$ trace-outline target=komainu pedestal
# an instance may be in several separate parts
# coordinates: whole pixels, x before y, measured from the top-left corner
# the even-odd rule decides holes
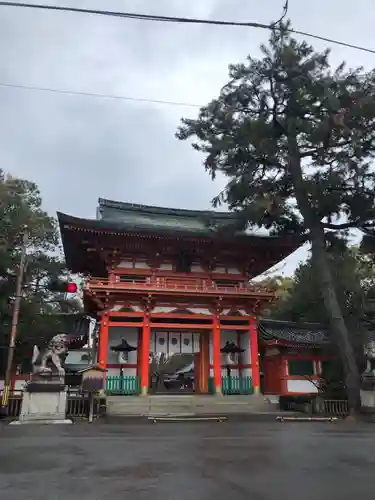
[[[363,413],[370,414],[375,416],[375,375],[368,373],[363,373],[361,381],[361,389],[360,393],[361,401],[361,410]]]
[[[19,419],[16,423],[20,424],[25,423],[72,423],[71,420],[66,419],[67,397],[67,393],[64,379],[65,375],[65,371],[62,365],[62,358],[68,352],[69,336],[61,334],[53,337],[45,350],[41,351],[35,346],[32,363],[33,365],[33,372],[31,376],[31,380],[27,383],[24,390]]]
[[[71,420],[66,419],[67,397],[67,393],[64,382],[64,378],[56,377],[52,377],[47,380],[36,380],[34,379],[27,384],[24,391],[19,420],[20,423],[71,423]]]
[[[375,418],[375,341],[372,339],[367,342],[364,348],[364,353],[366,360],[366,368],[361,377],[361,389],[360,393],[361,401],[361,411],[364,413],[373,415]]]

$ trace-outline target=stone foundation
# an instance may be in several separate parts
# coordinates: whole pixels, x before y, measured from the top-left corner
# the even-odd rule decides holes
[[[66,412],[67,394],[65,390],[58,392],[24,392],[21,408],[21,411],[19,419],[22,422],[31,421],[54,420],[66,420]]]
[[[39,380],[35,378],[27,384],[23,396],[19,419],[18,423],[71,423],[71,421],[66,419],[67,394],[63,380],[59,377],[52,377],[48,379]]]
[[[375,376],[372,374],[365,374],[362,376],[360,396],[361,402],[361,408],[362,412],[369,414],[375,413]]]

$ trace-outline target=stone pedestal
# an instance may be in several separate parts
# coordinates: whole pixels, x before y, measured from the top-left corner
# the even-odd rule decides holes
[[[363,413],[371,414],[375,414],[375,375],[371,373],[367,374],[363,374],[362,376],[360,396],[361,400],[361,409]]]
[[[40,379],[30,381],[26,386],[23,396],[19,421],[13,422],[18,424],[35,423],[50,423],[54,424],[67,423],[72,423],[72,421],[66,418],[67,394],[63,378],[58,377],[53,379],[46,380]]]

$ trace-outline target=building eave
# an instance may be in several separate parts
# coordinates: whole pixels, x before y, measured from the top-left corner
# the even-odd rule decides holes
[[[330,344],[328,332],[323,326],[317,323],[300,323],[265,319],[258,322],[258,327],[260,338],[266,345],[276,344],[280,347],[297,347],[316,348]]]
[[[204,238],[208,240],[248,241],[255,241],[273,243],[282,247],[289,247],[293,252],[303,243],[303,239],[296,235],[281,236],[240,233],[226,235],[219,231],[208,228],[204,230],[188,230],[184,228],[175,227],[171,228],[158,226],[140,227],[138,225],[102,219],[90,219],[80,218],[59,212],[57,212],[57,216],[59,223],[61,233],[66,231],[89,232],[100,234],[119,235],[135,234],[140,236],[145,235],[165,235],[176,236],[177,233],[184,237],[197,237]]]

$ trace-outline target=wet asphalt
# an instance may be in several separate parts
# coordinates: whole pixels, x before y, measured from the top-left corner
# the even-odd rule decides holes
[[[150,500],[351,500],[375,498],[375,424],[246,422],[202,423],[139,423],[125,420],[113,423],[79,423],[68,426],[11,426],[0,424],[0,498],[5,500],[115,500],[119,499]]]

